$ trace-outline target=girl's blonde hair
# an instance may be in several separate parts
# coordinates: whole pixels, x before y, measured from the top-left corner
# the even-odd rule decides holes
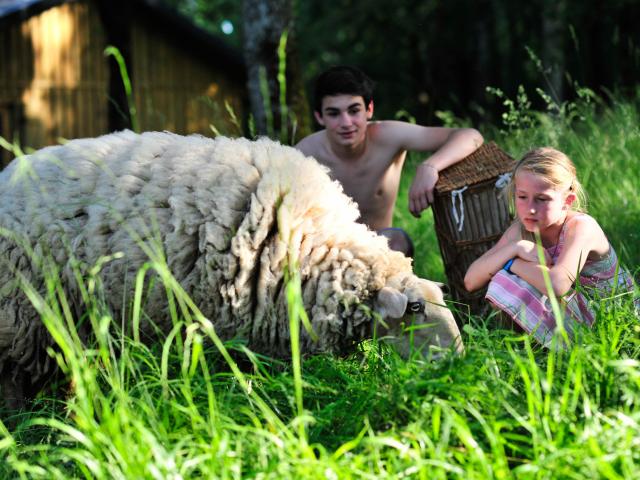
[[[567,190],[576,195],[576,199],[571,206],[572,210],[586,212],[586,195],[582,186],[578,180],[576,174],[576,169],[573,163],[567,155],[551,147],[540,147],[532,150],[526,153],[514,168],[509,191],[512,204],[515,200],[515,177],[519,171],[527,171],[544,178],[551,185],[556,189]]]

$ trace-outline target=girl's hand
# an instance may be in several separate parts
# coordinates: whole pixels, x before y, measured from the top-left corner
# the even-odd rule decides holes
[[[535,243],[528,240],[520,240],[516,242],[516,256],[523,260],[537,264],[539,263],[538,253],[537,246]],[[544,248],[543,250],[545,262],[545,265],[549,266],[552,264],[552,260],[550,256]]]

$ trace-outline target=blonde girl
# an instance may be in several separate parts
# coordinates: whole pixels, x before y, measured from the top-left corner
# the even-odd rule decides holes
[[[564,153],[548,147],[531,150],[514,167],[511,188],[517,219],[506,231],[496,245],[480,257],[469,268],[464,279],[466,290],[473,291],[489,284],[486,297],[493,305],[507,314],[522,328],[543,344],[547,344],[556,326],[556,322],[547,295],[543,272],[548,272],[554,294],[562,299],[561,305],[565,313],[565,326],[570,336],[577,323],[592,325],[596,317],[584,292],[594,289],[600,295],[605,295],[616,287],[618,291],[633,289],[631,276],[619,266],[616,254],[603,231],[595,219],[583,212],[584,204],[584,193],[577,179],[574,165]],[[535,232],[539,233],[544,251],[545,264],[540,265],[535,240]],[[582,288],[575,289],[577,282]]]

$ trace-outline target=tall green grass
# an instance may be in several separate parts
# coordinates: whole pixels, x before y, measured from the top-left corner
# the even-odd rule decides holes
[[[132,130],[139,133],[140,129],[137,112],[133,96],[133,90],[130,78],[124,57],[117,47],[110,45],[104,49],[104,55],[108,57],[113,56],[118,65],[119,72],[123,83],[128,107],[128,117],[131,123]]]
[[[463,330],[466,353],[431,363],[416,357],[406,362],[385,345],[368,342],[347,358],[319,356],[283,363],[256,355],[237,343],[221,343],[208,322],[174,281],[161,258],[151,258],[148,267],[163,282],[176,307],[171,309],[175,330],[155,344],[145,345],[123,333],[117,320],[97,302],[99,281],[85,278],[87,320],[94,330],[90,343],[81,343],[66,315],[65,298],[54,270],[50,270],[46,297],[29,292],[58,344],[55,357],[74,387],[46,390],[25,411],[0,411],[0,478],[123,478],[178,479],[183,478],[340,479],[357,478],[476,479],[635,478],[640,468],[640,326],[630,298],[599,300],[596,327],[579,331],[577,341],[570,348],[545,350],[511,331],[490,329],[486,319],[472,317]],[[625,261],[634,270],[640,258],[637,233],[639,167],[638,101],[612,100],[610,105],[593,98],[574,107],[581,115],[572,119],[555,111],[540,114],[519,110],[534,119],[526,128],[504,125],[488,133],[515,157],[534,145],[553,144],[574,157],[591,200],[591,212],[602,224]],[[418,222],[406,210],[406,177],[394,222],[410,231],[417,243],[416,270],[428,277],[443,277],[429,212]],[[294,274],[290,288],[291,311],[300,314]],[[134,302],[130,323],[144,315],[142,302]]]

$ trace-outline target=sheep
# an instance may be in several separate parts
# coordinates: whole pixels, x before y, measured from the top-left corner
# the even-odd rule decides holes
[[[358,342],[375,334],[387,335],[405,357],[410,349],[408,335],[402,336],[402,325],[411,321],[428,327],[414,331],[413,348],[436,346],[462,351],[458,328],[437,284],[414,276],[409,258],[388,248],[387,240],[358,222],[358,207],[315,159],[265,138],[257,140],[185,136],[164,132],[135,133],[124,131],[93,138],[72,140],[63,145],[48,147],[13,161],[0,175],[0,225],[5,229],[0,237],[0,376],[5,394],[25,379],[34,384],[51,373],[55,362],[44,352],[54,343],[20,285],[26,279],[42,292],[33,256],[49,255],[60,267],[60,279],[68,296],[82,313],[73,265],[93,266],[107,256],[111,259],[102,266],[101,278],[105,302],[114,316],[121,314],[131,296],[133,279],[148,257],[148,250],[158,238],[174,278],[213,325],[218,336],[224,340],[242,338],[250,349],[275,357],[290,356],[290,340],[284,284],[285,273],[297,270],[301,283],[302,299],[316,337],[302,328],[300,343],[303,354],[348,352]],[[154,332],[168,333],[172,326],[163,288],[154,288],[147,294],[145,310],[149,317],[140,325],[143,338],[154,339]]]

